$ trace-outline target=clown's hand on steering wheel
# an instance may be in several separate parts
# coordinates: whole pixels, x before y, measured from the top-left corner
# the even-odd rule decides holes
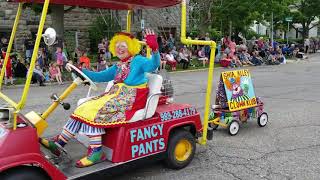
[[[84,84],[87,85],[89,85],[91,89],[96,90],[97,90],[97,87],[95,83],[79,69],[73,65],[69,63],[66,64],[66,69],[73,74],[74,82],[78,81],[79,83],[79,81]]]

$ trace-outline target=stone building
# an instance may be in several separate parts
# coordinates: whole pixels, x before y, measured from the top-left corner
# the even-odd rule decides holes
[[[159,33],[163,34],[166,38],[171,32],[174,36],[178,37],[180,29],[180,7],[178,4],[177,6],[154,10],[151,9],[147,10],[135,10],[132,19],[132,31],[137,34],[141,34],[141,26],[154,28]],[[77,45],[83,47],[89,47],[90,42],[88,29],[96,19],[98,16],[103,16],[107,10],[93,9],[76,8],[64,14],[64,37],[69,47],[73,48]],[[22,49],[25,36],[32,34],[35,36],[40,19],[39,15],[37,15],[29,8],[23,9],[23,11],[15,41],[14,46],[16,50],[21,51]],[[16,12],[18,5],[17,3],[9,3],[5,1],[0,1],[0,37],[4,36],[8,38],[10,37],[11,30],[15,17]],[[126,26],[126,11],[117,11],[113,10],[112,14],[123,30]],[[51,18],[48,14],[45,27],[51,26]]]

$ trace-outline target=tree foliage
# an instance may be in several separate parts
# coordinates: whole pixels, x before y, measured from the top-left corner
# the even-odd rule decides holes
[[[97,52],[97,46],[101,41],[103,38],[107,38],[110,39],[116,32],[120,32],[121,30],[121,26],[114,20],[116,19],[111,18],[111,14],[110,13],[106,13],[103,17],[101,16],[97,17],[95,21],[94,20],[89,30],[89,34],[91,49],[92,50],[95,52]]]
[[[246,32],[253,23],[261,23],[270,27],[272,13],[273,17],[274,30],[281,30],[285,31],[287,26],[286,17],[294,16],[294,21],[290,24],[297,23],[301,23],[303,27],[302,33],[307,34],[308,30],[317,25],[312,23],[320,13],[320,4],[319,0],[246,0],[190,0],[191,12],[191,25],[193,29],[197,28],[203,33],[211,29],[218,29],[228,35],[231,26],[232,28],[232,32]],[[295,6],[296,11],[292,13],[292,6]]]
[[[52,27],[56,30],[59,37],[59,38],[63,39],[64,33],[64,13],[68,13],[69,12],[73,9],[77,7],[74,6],[70,7],[69,6],[66,10],[64,5],[50,5],[48,9],[48,14],[50,14],[52,18]],[[24,5],[24,9],[25,8],[29,7],[30,8],[38,15],[42,14],[43,4],[33,3],[25,3]]]
[[[294,23],[300,23],[302,26],[302,30],[299,30],[296,26],[291,26],[297,30],[297,31],[301,33],[303,38],[307,37],[309,33],[309,30],[313,28],[314,27],[319,25],[320,11],[320,1],[318,0],[298,0],[290,6],[292,12],[293,20]],[[316,23],[316,21],[318,17],[318,21]]]

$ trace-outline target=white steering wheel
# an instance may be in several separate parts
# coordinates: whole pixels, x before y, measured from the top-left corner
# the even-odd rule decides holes
[[[91,89],[96,90],[98,89],[95,83],[87,76],[79,69],[75,66],[69,63],[66,64],[66,69],[68,69],[70,71],[82,80],[84,84],[89,85]]]

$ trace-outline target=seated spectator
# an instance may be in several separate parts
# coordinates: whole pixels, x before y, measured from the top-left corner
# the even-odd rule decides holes
[[[208,57],[205,56],[205,50],[203,46],[198,52],[198,60],[201,61],[202,61],[203,65],[203,67],[205,67],[209,60]]]
[[[300,58],[300,57],[298,57],[299,48],[297,47],[293,51],[292,53],[293,53],[293,56],[297,58]],[[302,58],[302,57],[301,58]]]
[[[80,62],[78,67],[80,70],[85,69],[86,69],[86,64],[84,62]]]
[[[238,56],[234,55],[233,57],[228,57],[231,58],[233,63],[234,63],[236,67],[242,67],[243,65],[241,61],[239,60]]]
[[[176,49],[176,46],[174,46],[170,52],[174,57],[176,60],[178,58],[179,54]]]
[[[233,67],[236,65],[231,61],[233,60],[229,57],[228,56],[227,54],[223,53],[220,61],[221,66],[227,68]]]
[[[223,53],[226,53],[224,54],[229,55],[231,51],[229,47],[228,47],[224,49]]]
[[[104,54],[99,54],[97,65],[97,71],[99,72],[104,70],[107,69],[107,65],[106,60]]]
[[[236,50],[236,46],[237,46],[234,40],[232,40],[231,42],[230,40],[229,47],[230,51],[229,55],[228,53],[229,57],[233,58],[233,57],[235,54]]]
[[[46,83],[47,82],[51,81],[50,74],[50,72],[45,69],[43,69],[43,71],[45,78]]]
[[[299,48],[297,47],[296,47],[293,52],[293,56],[296,58],[301,59],[307,59],[308,57],[304,54],[306,53],[301,52]]]
[[[259,56],[259,52],[256,50],[255,49],[252,53],[252,55],[251,62],[256,66],[262,65],[262,61],[263,62],[261,57]]]
[[[32,83],[33,84],[38,82],[40,86],[45,86],[44,81],[45,83],[45,77],[42,70],[38,64],[37,63],[33,71],[32,80],[31,79]],[[30,65],[27,65],[28,71],[30,67],[28,66]]]
[[[176,68],[177,62],[174,57],[174,55],[170,52],[172,51],[168,50],[166,55],[165,56],[165,57],[167,64],[171,66],[172,71],[176,71]]]
[[[56,63],[50,63],[49,71],[51,79],[53,80],[56,79],[56,80],[59,84],[63,84],[62,79],[62,75],[60,69],[58,68]]]
[[[219,42],[217,47],[216,50],[216,54],[214,62],[219,63],[221,58],[221,42]]]
[[[22,58],[18,58],[18,62],[15,67],[14,71],[15,73],[15,77],[19,77],[23,78],[26,77],[27,71],[28,71],[26,67]]]
[[[188,69],[188,67],[190,63],[190,59],[191,57],[187,49],[186,48],[186,47],[182,48],[181,48],[179,52],[179,56],[178,60],[180,64],[181,62],[183,65],[183,69]]]
[[[103,61],[98,62],[97,67],[97,71],[99,72],[104,70],[108,68],[106,60],[101,60]]]
[[[87,53],[85,52],[83,52],[81,57],[79,59],[79,63],[84,63],[85,64],[85,68],[87,69],[91,69],[90,63],[90,59],[87,57]]]
[[[267,52],[266,50],[266,62],[264,62],[268,65],[276,65],[280,64],[277,59],[277,57],[276,53],[272,47],[271,46]]]
[[[160,56],[160,70],[163,69],[165,69],[167,61],[166,57],[166,53],[161,53]]]
[[[255,65],[250,61],[250,57],[251,59],[249,52],[248,54],[247,50],[242,50],[239,55],[239,59],[243,65]]]
[[[275,52],[276,57],[275,57],[278,63],[281,64],[285,64],[285,57],[282,52],[282,50],[278,47],[276,50],[276,54]]]

